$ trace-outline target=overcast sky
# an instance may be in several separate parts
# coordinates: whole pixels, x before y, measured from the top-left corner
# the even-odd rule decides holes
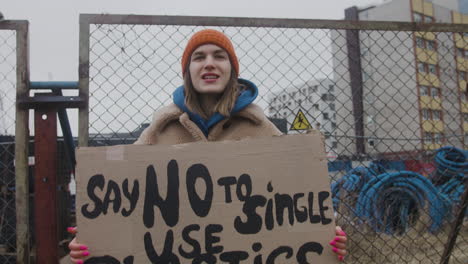
[[[342,19],[344,15],[344,9],[353,5],[364,6],[382,2],[382,0],[328,0],[324,1],[314,0],[238,0],[232,1],[218,0],[80,0],[1,0],[0,10],[6,19],[25,20],[30,21],[30,57],[31,81],[46,81],[51,78],[56,81],[77,81],[79,13],[88,13],[171,15],[220,16],[258,17],[283,18],[334,19]]]

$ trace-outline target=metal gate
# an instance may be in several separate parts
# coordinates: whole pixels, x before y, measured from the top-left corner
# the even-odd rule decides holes
[[[447,24],[425,24],[382,22],[360,22],[284,19],[147,16],[80,15],[79,97],[89,105],[80,109],[79,130],[79,145],[107,145],[132,143],[149,123],[153,112],[172,101],[171,92],[182,83],[179,60],[187,40],[195,31],[208,27],[223,31],[233,40],[240,62],[240,76],[258,84],[260,92],[257,103],[265,110],[265,114],[288,134],[303,132],[303,128],[319,129],[324,135],[329,163],[329,173],[338,223],[348,232],[350,240],[348,263],[439,263],[445,250],[451,254],[451,263],[467,263],[468,233],[466,221],[462,222],[457,242],[452,250],[448,242],[455,233],[456,217],[460,210],[464,179],[447,159],[465,155],[468,144],[468,109],[466,84],[468,77],[468,31],[465,25]],[[16,107],[15,98],[27,97],[29,85],[28,56],[28,23],[24,21],[3,21],[0,25],[0,199],[0,263],[26,262],[30,255],[28,153],[28,110]],[[454,148],[439,149],[447,145]]]
[[[329,161],[329,171],[339,223],[351,234],[349,263],[439,263],[449,239],[450,226],[459,207],[463,184],[461,178],[453,177],[452,188],[446,186],[448,180],[436,182],[436,174],[445,179],[448,173],[436,169],[438,164],[435,160],[436,150],[446,145],[466,150],[468,144],[466,85],[467,26],[451,24],[425,24],[382,22],[359,22],[283,19],[147,16],[80,15],[80,94],[89,96],[89,111],[80,111],[80,144],[109,145],[133,142],[148,124],[154,111],[172,102],[171,92],[182,84],[180,58],[187,41],[194,32],[207,27],[221,30],[232,39],[240,62],[240,77],[251,80],[260,87],[257,102],[271,120],[283,124],[283,133],[300,133],[303,125],[321,130],[324,135]],[[371,206],[359,203],[372,193],[362,194],[364,187],[380,174],[395,172],[391,179],[401,183],[402,196],[413,202],[406,203],[378,188],[392,184],[386,181],[373,185],[374,191],[366,200]],[[453,263],[467,262],[468,232],[464,225],[452,254]],[[452,197],[444,212],[434,213],[439,201],[444,194]],[[413,192],[425,197],[425,204],[419,204]],[[300,124],[296,123],[298,117],[308,122]],[[406,174],[401,171],[410,171],[416,174]],[[407,215],[398,214],[399,209]]]

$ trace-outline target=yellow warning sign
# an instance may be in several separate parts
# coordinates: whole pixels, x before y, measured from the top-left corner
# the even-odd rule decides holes
[[[291,130],[307,130],[312,129],[312,127],[302,111],[300,110],[299,110],[294,120],[290,129]]]

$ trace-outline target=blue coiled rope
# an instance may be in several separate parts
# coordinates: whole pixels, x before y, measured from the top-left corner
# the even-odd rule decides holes
[[[385,170],[380,164],[370,163],[369,168],[360,166],[350,170],[342,178],[335,182],[331,186],[333,206],[337,211],[340,201],[340,193],[341,187],[348,192],[352,192],[359,193],[363,186],[371,179],[381,173],[385,172]]]
[[[454,178],[441,185],[437,187],[441,193],[444,193],[452,202],[453,203],[460,203],[461,201],[461,196],[464,191],[464,187],[463,182],[456,178]]]
[[[337,211],[340,201],[340,191],[345,190],[350,193],[355,193],[359,195],[355,204],[347,204],[353,212],[377,231],[392,234],[396,233],[401,234],[407,231],[410,226],[415,222],[423,210],[428,208],[431,220],[430,231],[435,232],[440,228],[444,221],[452,216],[453,205],[460,203],[461,196],[464,191],[463,181],[468,177],[468,151],[458,149],[454,147],[444,147],[437,150],[434,160],[436,170],[430,180],[417,173],[406,171],[391,173],[386,173],[384,167],[377,163],[370,163],[369,168],[363,167],[358,167],[349,171],[339,180],[332,184],[333,205]],[[468,215],[468,209],[465,214]]]
[[[429,213],[432,222],[429,228],[431,232],[437,231],[442,224],[444,219],[449,212],[450,206],[450,200],[443,194],[426,178],[419,174],[408,171],[403,171],[399,172],[382,174],[369,181],[362,189],[356,205],[356,214],[364,221],[370,224],[373,229],[378,232],[384,232],[388,234],[401,234],[407,231],[417,218],[421,211],[427,205],[429,209]]]
[[[438,150],[436,154],[434,159],[436,166],[436,173],[440,177],[459,177],[463,178],[468,176],[468,151],[458,149],[458,148],[447,146],[448,147],[443,147]]]
[[[461,204],[461,196],[464,191],[464,181],[468,176],[468,151],[459,149],[454,147],[447,147],[439,148],[435,156],[436,171],[431,178],[434,184],[438,186],[439,191],[447,196],[453,205]],[[468,216],[468,209],[464,214]]]

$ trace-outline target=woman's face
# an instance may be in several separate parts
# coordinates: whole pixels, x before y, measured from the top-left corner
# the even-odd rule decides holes
[[[225,50],[218,46],[213,44],[205,44],[198,47],[191,55],[189,68],[192,84],[197,92],[203,94],[219,94],[223,93],[230,78],[232,65],[231,65],[228,54]]]

